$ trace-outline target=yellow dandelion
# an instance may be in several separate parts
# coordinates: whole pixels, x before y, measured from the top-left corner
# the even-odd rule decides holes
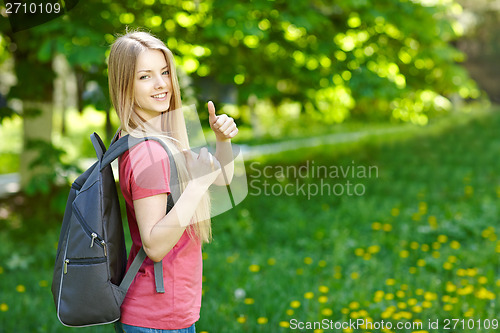
[[[383,225],[379,222],[373,222],[372,225],[372,229],[375,230],[381,230],[382,226]]]
[[[433,251],[432,253],[432,257],[438,259],[436,258],[440,258],[441,254],[437,251]]]
[[[312,332],[315,333],[322,333],[325,331],[322,329],[316,329]]]
[[[452,282],[448,281],[446,284],[446,291],[449,293],[455,292],[457,288]]]
[[[422,267],[426,265],[426,261],[424,259],[420,259],[418,260],[417,261],[417,266]]]
[[[444,262],[446,263],[443,263],[443,268],[446,270],[450,270],[454,267],[453,266],[451,263],[447,262]]]
[[[414,250],[417,250],[420,246],[418,242],[414,241],[413,240],[410,244],[410,248]]]
[[[445,235],[439,235],[437,239],[438,242],[442,243],[446,243],[448,241],[448,237]]]
[[[486,284],[488,282],[488,278],[484,276],[480,276],[478,279],[478,282],[481,284]]]
[[[279,324],[279,326],[284,328],[288,328],[290,327],[290,323],[286,321],[280,321]]]
[[[433,242],[432,247],[434,250],[437,250],[441,248],[441,243],[437,242]]]
[[[237,318],[237,322],[241,324],[244,324],[247,320],[246,316],[241,315]]]
[[[437,298],[437,294],[435,293],[429,292],[425,292],[424,295],[424,299],[428,301],[436,300]]]
[[[387,223],[383,225],[383,230],[387,232],[390,232],[392,229],[392,225]]]
[[[392,293],[389,293],[385,294],[385,299],[388,300],[393,300],[394,298],[394,294]]]
[[[267,324],[268,322],[268,318],[264,317],[260,317],[257,319],[257,323],[261,325]]]
[[[385,285],[391,286],[395,285],[395,281],[396,283],[395,279],[391,278],[390,278],[388,279],[387,279],[385,283],[387,284]]]
[[[415,294],[420,296],[424,294],[424,290],[420,288],[419,288],[415,290]]]
[[[9,308],[7,304],[5,303],[1,303],[0,306],[0,310],[1,312],[5,312],[9,310]]]
[[[425,308],[430,308],[432,307],[432,303],[429,301],[423,301],[422,303],[422,307]]]
[[[422,312],[423,308],[422,310],[422,306],[416,305],[412,307],[412,311],[415,313],[419,313]]]
[[[4,273],[4,269],[1,265],[0,267],[0,274],[3,274]]]
[[[457,289],[457,294],[462,296],[470,294],[474,291],[474,287],[472,285],[468,285],[463,288]]]
[[[483,287],[481,287],[475,294],[476,297],[480,299],[483,299],[494,300],[496,296],[495,295],[495,294]]]
[[[496,282],[496,286],[500,287],[500,280],[499,278]]]
[[[321,314],[326,317],[328,317],[332,316],[333,313],[332,309],[328,308],[324,308],[323,310],[322,308]]]
[[[380,247],[379,245],[373,245],[369,247],[368,248],[368,252],[372,254],[375,254],[379,252],[381,248]]]
[[[428,244],[422,244],[421,249],[422,251],[427,252],[429,251],[430,247]]]
[[[449,311],[448,312],[452,310],[453,310],[453,306],[450,304],[446,304],[443,306],[443,310],[445,311]]]
[[[322,268],[323,268],[327,266],[327,262],[325,260],[321,260],[318,262],[318,266]]]
[[[408,298],[407,304],[410,306],[415,306],[418,302],[418,300],[414,298],[410,298],[409,300]]]
[[[437,218],[434,216],[432,215],[428,217],[428,222],[430,226],[432,229],[436,229],[437,227]]]
[[[464,315],[466,317],[472,317],[474,314],[474,310],[475,309],[471,308],[465,312]]]
[[[415,274],[417,272],[417,268],[415,267],[410,267],[409,270],[410,274]]]
[[[459,242],[454,240],[454,242],[453,240],[450,244],[450,247],[453,249],[458,250],[461,246]]]
[[[287,309],[286,313],[288,316],[292,316],[294,314],[294,310],[291,309]]]
[[[16,291],[20,293],[24,293],[26,290],[25,286],[23,285],[19,285],[16,287]]]
[[[299,301],[295,300],[296,301],[292,301],[290,304],[290,305],[292,308],[296,308],[300,307],[301,303]]]
[[[249,270],[254,273],[256,273],[260,271],[260,266],[256,264],[253,264],[249,266]]]
[[[304,263],[307,265],[309,265],[313,263],[313,259],[309,257],[305,257],[307,258],[304,258]]]
[[[374,297],[374,298],[378,299],[383,298],[385,293],[383,292],[385,291],[379,290],[375,292]]]
[[[360,277],[359,273],[355,272],[353,272],[353,274],[352,272],[350,276],[351,278],[351,279],[355,280],[359,278]]]
[[[391,215],[394,217],[398,216],[400,214],[400,210],[397,208],[392,208],[391,211]]]
[[[345,315],[349,313],[351,311],[347,308],[342,308],[341,311],[341,313]]]
[[[296,275],[303,275],[304,271],[302,268],[298,268],[296,271]]]
[[[324,285],[320,286],[319,285],[318,291],[322,293],[327,293],[329,292],[329,288],[326,286],[322,286]]]
[[[370,260],[371,258],[371,254],[369,253],[365,253],[363,256],[363,260]]]
[[[398,298],[402,298],[406,296],[404,295],[406,295],[404,291],[400,290],[396,292],[396,295]]]
[[[407,308],[407,304],[403,302],[398,302],[397,304],[398,308],[402,309],[406,309]]]
[[[360,306],[359,302],[354,301],[350,303],[349,304],[349,308],[354,310],[359,308]]]
[[[252,298],[245,298],[244,303],[248,305],[251,305],[255,303],[255,300]]]
[[[344,328],[343,331],[345,333],[352,333],[353,331],[353,329],[348,327],[346,328]]]
[[[474,277],[477,273],[477,269],[475,268],[471,268],[467,269],[467,275],[471,277]]]
[[[472,186],[468,185],[466,187],[465,185],[464,192],[466,196],[472,196],[474,192],[474,190]]]
[[[363,256],[365,251],[364,250],[363,248],[356,248],[354,251],[355,255],[358,256]]]
[[[318,302],[323,304],[328,302],[328,297],[326,296],[321,296],[318,298]]]
[[[399,256],[402,258],[408,258],[410,253],[409,252],[408,250],[402,250],[401,252],[400,250]]]
[[[230,264],[234,263],[236,261],[236,257],[234,256],[229,256],[226,258],[226,262]]]
[[[274,258],[269,258],[267,261],[268,265],[270,266],[274,266],[276,263],[276,259]]]
[[[314,293],[312,292],[307,292],[304,294],[304,298],[308,299],[312,299],[314,297]]]
[[[427,212],[428,206],[426,202],[420,202],[419,205],[419,212],[422,214],[426,214]]]

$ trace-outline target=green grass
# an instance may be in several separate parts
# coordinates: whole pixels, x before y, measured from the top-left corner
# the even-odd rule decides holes
[[[477,330],[478,320],[498,319],[500,286],[499,239],[500,163],[499,114],[494,112],[477,117],[408,134],[341,146],[324,146],[314,150],[282,154],[273,159],[256,161],[247,168],[250,187],[248,197],[236,208],[213,219],[214,241],[204,247],[204,293],[200,320],[197,324],[197,332],[289,332],[288,323],[294,318],[303,322],[327,319],[338,323],[359,318],[371,318],[374,322],[423,321],[423,331],[442,332],[494,332],[493,328]],[[30,244],[14,242],[7,233],[0,234],[0,332],[64,332],[72,330],[61,326],[56,318],[50,290],[50,284],[58,230],[51,229]],[[332,177],[319,178],[303,173],[296,177],[280,177],[280,166],[306,167],[306,159],[310,165],[376,167],[379,177]],[[331,189],[337,184],[345,186],[347,181],[364,189],[364,195],[314,195],[309,199],[299,189]],[[462,329],[460,325],[454,330],[444,330],[445,319],[475,319],[475,329]],[[112,326],[77,330],[81,332],[113,332]],[[427,330],[428,320],[439,320],[440,330]],[[276,195],[287,185],[289,195]],[[360,329],[355,332],[382,332]],[[4,207],[0,207],[0,214],[7,214]],[[398,330],[397,332],[412,332],[418,330]]]

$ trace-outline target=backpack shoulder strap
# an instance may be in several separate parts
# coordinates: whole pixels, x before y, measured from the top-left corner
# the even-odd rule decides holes
[[[101,171],[112,162],[126,151],[140,143],[145,141],[152,140],[159,142],[163,147],[167,153],[169,159],[171,179],[171,187],[170,185],[171,194],[169,197],[169,203],[166,211],[170,210],[180,196],[180,190],[179,181],[177,178],[177,168],[172,154],[170,150],[162,140],[154,137],[146,137],[138,138],[127,135],[117,139],[117,135],[115,135],[109,148],[102,156],[100,167]],[[142,246],[139,252],[138,252],[121,283],[119,287],[127,291],[134,278],[147,256]],[[164,293],[163,271],[162,262],[160,261],[154,263],[154,270],[156,289],[157,293]]]

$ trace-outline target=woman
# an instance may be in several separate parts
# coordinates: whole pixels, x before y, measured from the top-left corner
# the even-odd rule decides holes
[[[199,318],[202,288],[202,262],[201,245],[211,239],[210,204],[207,190],[211,184],[224,185],[232,176],[232,154],[230,140],[239,132],[233,119],[224,115],[216,116],[213,102],[208,103],[209,121],[217,140],[215,157],[203,147],[198,155],[189,150],[186,128],[182,115],[180,92],[172,53],[160,40],[145,32],[130,32],[118,38],[112,45],[108,65],[110,96],[121,122],[121,135],[143,133],[163,136],[174,157],[180,183],[181,194],[172,209],[167,213],[167,198],[170,191],[170,172],[168,156],[163,147],[156,141],[146,141],[134,147],[120,157],[119,162],[120,187],[126,202],[127,215],[133,244],[129,255],[128,267],[142,245],[148,257],[134,280],[121,307],[122,313],[120,322],[115,325],[117,332],[148,332],[152,329],[168,332],[173,331],[187,333],[195,332],[195,323]],[[156,293],[154,277],[154,264],[162,260],[165,293]],[[221,163],[224,167],[225,178],[221,169]]]

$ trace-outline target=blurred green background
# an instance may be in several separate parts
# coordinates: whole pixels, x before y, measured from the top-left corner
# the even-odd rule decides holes
[[[500,28],[498,0],[360,0],[234,1],[76,0],[60,2],[63,14],[46,22],[47,14],[9,21],[6,6],[0,6],[0,332],[68,332],[57,320],[50,290],[57,241],[70,183],[87,162],[96,158],[88,136],[95,131],[109,142],[119,123],[109,101],[106,59],[111,42],[127,28],[142,28],[162,39],[175,55],[184,105],[195,105],[211,141],[206,101],[213,100],[219,113],[226,113],[235,119],[241,131],[234,141],[244,148],[250,194],[238,207],[213,219],[214,241],[204,248],[204,299],[197,332],[289,332],[291,319],[307,321],[363,319],[374,322],[424,323],[422,328],[382,330],[362,328],[340,332],[443,332],[446,319],[465,319],[449,332],[495,332],[498,324],[500,282],[498,205],[500,196],[499,82]],[[376,176],[314,174],[311,166],[377,168]],[[349,183],[363,187],[362,196],[309,191]],[[112,326],[79,329],[86,332],[113,332]],[[426,328],[428,320],[440,320],[439,331]],[[306,174],[282,173],[302,167]],[[298,330],[322,332],[322,328]]]

